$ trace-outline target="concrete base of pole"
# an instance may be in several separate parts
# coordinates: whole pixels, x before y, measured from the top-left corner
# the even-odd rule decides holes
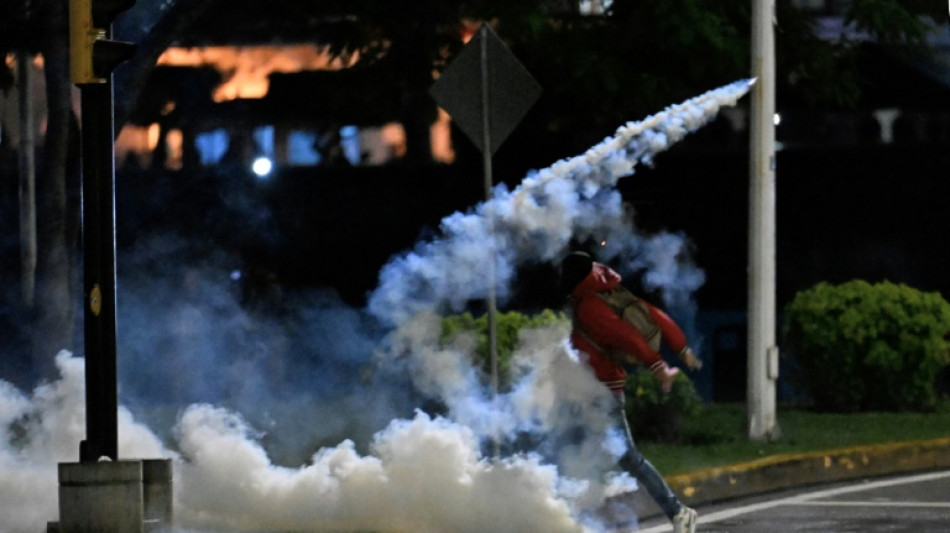
[[[147,459],[142,461],[143,481],[143,505],[145,529],[145,533],[163,533],[170,532],[172,528],[173,510],[173,484],[172,463],[170,459]]]
[[[66,533],[157,533],[171,530],[172,520],[172,477],[170,460],[125,460],[116,462],[76,463],[59,463],[59,503],[60,521],[47,524],[47,532]]]

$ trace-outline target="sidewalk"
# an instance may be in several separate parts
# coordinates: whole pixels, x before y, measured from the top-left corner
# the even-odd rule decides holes
[[[686,505],[695,506],[749,495],[802,486],[893,474],[950,468],[950,437],[931,440],[871,445],[809,453],[776,455],[749,462],[666,476],[667,482]],[[636,497],[638,515],[642,518],[658,514],[659,510],[648,497]]]

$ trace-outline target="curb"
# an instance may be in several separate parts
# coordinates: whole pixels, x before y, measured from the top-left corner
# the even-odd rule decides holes
[[[945,468],[950,468],[950,437],[929,440],[859,446],[840,449],[798,454],[783,454],[743,463],[670,475],[665,478],[672,489],[688,505],[697,505],[795,487],[860,478]]]

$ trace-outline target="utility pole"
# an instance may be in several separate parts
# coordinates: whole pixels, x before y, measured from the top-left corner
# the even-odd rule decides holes
[[[775,64],[774,41],[775,8],[774,0],[753,0],[752,21],[752,74],[758,81],[752,88],[750,128],[750,209],[749,230],[747,371],[747,400],[749,437],[754,440],[773,440],[779,433],[776,415],[776,381],[778,377],[778,348],[776,344],[776,319],[775,168]]]

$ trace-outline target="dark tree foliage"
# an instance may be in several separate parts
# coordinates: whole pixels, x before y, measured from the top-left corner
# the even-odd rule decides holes
[[[461,50],[462,21],[488,20],[545,89],[541,100],[526,121],[539,121],[535,127],[552,133],[567,132],[563,149],[585,146],[623,121],[658,111],[664,106],[749,74],[751,1],[745,0],[614,0],[607,17],[580,16],[576,2],[563,0],[424,0],[409,2],[381,2],[373,0],[283,0],[277,3],[246,0],[140,0],[118,25],[118,33],[139,43],[142,50],[134,60],[117,72],[117,119],[126,119],[159,53],[172,42],[185,46],[287,42],[312,42],[326,46],[339,57],[359,57],[354,69],[371,68],[397,92],[405,108],[400,117],[409,130],[410,154],[426,153],[425,130],[435,115],[435,105],[427,94],[432,71],[442,69]],[[928,19],[940,20],[943,6],[928,1],[856,0],[845,4],[844,20],[853,31],[833,41],[817,36],[814,23],[828,13],[796,9],[790,0],[777,0],[776,42],[779,100],[794,106],[854,106],[861,99],[855,70],[861,51],[850,36],[866,34],[884,42],[922,46]],[[829,10],[837,9],[837,3],[828,2]]]
[[[816,25],[819,19],[831,13],[803,12],[793,7],[789,0],[777,0],[778,23],[776,34],[778,88],[781,101],[807,107],[853,108],[859,104],[862,95],[859,85],[858,65],[865,59],[867,49],[859,45],[869,38],[899,53],[919,53],[926,50],[926,35],[934,21],[940,21],[944,17],[943,6],[934,1],[856,0],[847,3],[842,20],[847,31],[836,38],[818,36]]]

